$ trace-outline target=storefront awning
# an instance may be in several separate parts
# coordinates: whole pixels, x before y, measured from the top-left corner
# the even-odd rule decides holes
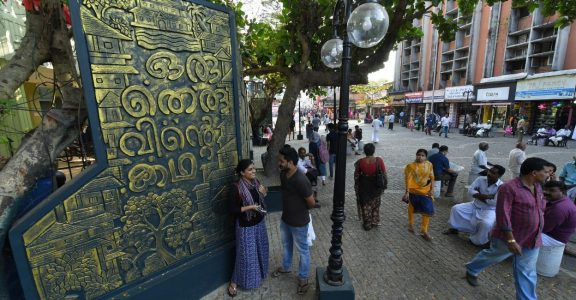
[[[513,104],[510,102],[475,102],[470,104],[477,106],[489,105],[492,106],[507,106]]]

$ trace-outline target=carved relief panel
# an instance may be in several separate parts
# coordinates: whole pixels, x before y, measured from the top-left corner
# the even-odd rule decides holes
[[[26,291],[26,297],[44,299],[63,299],[67,296],[90,299],[104,297],[129,284],[148,279],[184,261],[197,257],[233,239],[226,217],[230,184],[239,156],[247,157],[247,149],[240,137],[245,134],[246,108],[239,104],[239,82],[233,21],[229,10],[199,1],[161,0],[85,0],[80,3],[71,3],[74,31],[86,99],[98,154],[97,165],[84,176],[64,188],[58,198],[45,203],[44,209],[13,230],[20,236],[11,235],[14,245],[25,253],[25,266],[19,266],[25,285],[37,287],[35,291]]]

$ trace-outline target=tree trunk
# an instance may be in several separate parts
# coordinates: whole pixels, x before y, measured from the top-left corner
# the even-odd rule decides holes
[[[278,174],[277,155],[280,148],[284,146],[290,123],[292,119],[296,101],[303,87],[303,76],[299,73],[293,73],[288,77],[286,90],[281,104],[278,110],[278,116],[273,135],[270,147],[268,151],[269,158],[264,166],[264,171],[266,176],[274,176]]]
[[[261,105],[256,105],[252,100],[249,106],[250,112],[250,119],[253,137],[256,138],[259,133],[258,129],[267,116],[274,99],[274,97],[266,97],[266,100],[258,103]]]
[[[62,108],[51,110],[43,116],[42,123],[35,131],[33,135],[23,142],[19,149],[6,165],[0,172],[0,226],[0,246],[4,242],[15,212],[17,201],[33,188],[38,178],[48,175],[54,171],[54,163],[59,154],[78,136],[78,127],[87,115],[80,105],[83,101],[82,92],[76,71],[70,41],[70,33],[65,24],[60,0],[42,0],[40,13],[27,13],[26,33],[22,44],[14,56],[0,72],[0,97],[12,96],[15,90],[44,62],[52,60],[54,68],[54,82],[57,87],[57,91],[62,95]]]

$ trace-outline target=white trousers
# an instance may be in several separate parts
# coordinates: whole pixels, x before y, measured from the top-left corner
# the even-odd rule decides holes
[[[458,204],[452,207],[450,214],[449,223],[450,227],[470,234],[470,241],[477,245],[482,245],[487,243],[490,238],[490,233],[495,222],[495,210],[487,209],[479,209],[475,207],[473,202],[464,203]]]
[[[374,129],[372,133],[372,142],[379,142],[379,130],[375,129]]]

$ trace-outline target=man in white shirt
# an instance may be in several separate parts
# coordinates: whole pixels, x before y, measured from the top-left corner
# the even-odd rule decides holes
[[[481,176],[485,176],[485,171],[489,169],[489,166],[493,165],[488,162],[486,152],[489,148],[489,144],[485,142],[481,142],[479,145],[479,149],[474,153],[470,171],[469,175],[468,184],[472,184],[477,177]]]
[[[449,224],[450,228],[443,233],[446,234],[456,234],[459,232],[466,232],[470,234],[469,238],[472,243],[478,246],[485,247],[489,246],[490,233],[494,224],[496,215],[495,211],[496,203],[496,196],[498,189],[503,183],[500,179],[505,172],[505,168],[499,165],[495,165],[488,171],[487,176],[478,177],[469,188],[468,192],[475,200],[472,202],[463,203],[453,206],[450,213]]]
[[[445,138],[448,138],[448,131],[450,123],[450,120],[448,112],[444,117],[442,117],[440,121],[441,121],[441,125],[443,130],[439,132],[439,136],[443,135],[442,134],[443,131],[445,135]]]
[[[549,137],[548,141],[549,140],[551,142],[556,146],[558,142],[562,141],[564,139],[568,139],[571,135],[571,130],[570,130],[568,125],[567,124],[564,128],[557,131],[555,136]]]
[[[512,149],[509,154],[509,169],[511,173],[512,179],[519,177],[521,164],[523,163],[526,158],[525,150],[526,148],[526,144],[521,142],[520,142],[516,144],[516,148]]]
[[[380,118],[374,118],[374,119],[372,122],[373,131],[372,134],[372,142],[377,143],[379,142],[379,135],[380,127],[382,126],[382,122],[378,119]]]

